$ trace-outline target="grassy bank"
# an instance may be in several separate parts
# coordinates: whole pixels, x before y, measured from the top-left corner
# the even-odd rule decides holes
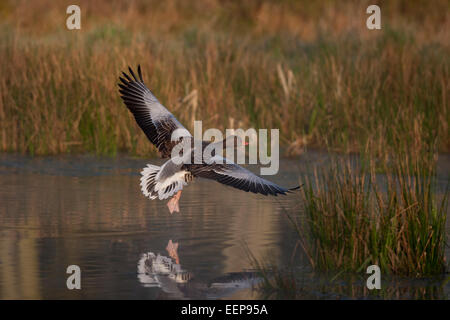
[[[367,2],[362,1],[290,2],[259,1],[244,5],[232,2],[201,1],[191,5],[181,1],[152,2],[86,1],[78,1],[82,11],[82,29],[78,32],[65,30],[65,9],[69,3],[49,1],[25,2],[5,2],[0,7],[0,151],[40,154],[54,154],[68,152],[91,152],[99,154],[113,154],[122,151],[138,155],[148,155],[154,151],[120,100],[117,90],[117,76],[128,66],[142,65],[146,83],[166,106],[190,129],[194,118],[204,120],[203,127],[227,128],[231,127],[280,128],[281,142],[289,154],[301,153],[305,147],[329,148],[340,151],[361,151],[369,141],[383,153],[384,148],[401,139],[408,145],[436,145],[440,151],[450,152],[448,100],[450,72],[449,30],[450,26],[448,1],[435,1],[431,7],[424,0],[411,5],[406,1],[382,2],[382,31],[370,31],[365,27]]]

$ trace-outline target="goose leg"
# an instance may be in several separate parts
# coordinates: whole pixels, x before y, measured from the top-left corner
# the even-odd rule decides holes
[[[178,247],[178,243],[173,243],[170,239],[166,248],[167,252],[168,252],[169,256],[175,260],[176,264],[180,264],[180,263],[177,251]]]
[[[168,207],[171,214],[174,212],[179,212],[179,205],[178,203],[181,196],[181,192],[183,192],[180,190],[171,198],[167,204]]]

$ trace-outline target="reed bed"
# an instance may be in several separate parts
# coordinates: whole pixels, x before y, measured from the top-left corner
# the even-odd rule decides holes
[[[384,273],[412,277],[422,277],[443,274],[446,268],[445,251],[446,240],[445,230],[448,205],[449,185],[443,194],[437,195],[435,182],[436,178],[434,168],[429,162],[419,162],[411,163],[409,157],[400,157],[384,168],[384,175],[377,174],[375,165],[372,160],[364,167],[359,167],[349,161],[337,161],[325,169],[315,170],[314,177],[304,176],[305,188],[301,191],[306,216],[302,224],[297,225],[302,245],[314,270],[340,272],[364,272],[366,267],[373,264],[378,265]]]
[[[156,95],[189,129],[193,119],[203,120],[203,126],[223,129],[231,126],[280,129],[281,143],[288,154],[299,154],[307,148],[326,148],[339,151],[361,151],[369,141],[375,141],[382,155],[384,146],[393,145],[395,136],[412,143],[430,144],[429,132],[438,137],[437,144],[440,151],[450,152],[448,100],[450,55],[449,42],[450,18],[448,1],[435,1],[432,7],[425,2],[391,1],[379,2],[382,9],[382,31],[368,31],[365,25],[367,16],[365,10],[370,3],[365,1],[289,2],[256,1],[247,3],[212,1],[185,2],[181,1],[130,1],[78,1],[82,11],[82,29],[78,32],[65,30],[66,3],[43,0],[31,3],[26,1],[4,1],[0,6],[0,151],[36,154],[54,154],[70,152],[90,152],[98,154],[112,154],[123,152],[144,156],[154,152],[119,98],[116,82],[120,72],[130,66],[141,64],[146,82]]]
[[[437,185],[436,160],[435,149],[424,151],[425,146],[419,146],[422,152],[415,153],[407,149],[406,144],[398,142],[397,148],[386,150],[388,157],[378,158],[372,154],[360,157],[344,157],[334,158],[327,164],[313,169],[311,174],[304,174],[300,180],[304,184],[301,190],[301,210],[289,210],[285,212],[293,224],[298,235],[298,247],[303,249],[303,255],[292,255],[303,259],[291,261],[289,266],[280,267],[279,263],[265,259],[259,259],[249,253],[249,259],[262,278],[258,286],[263,298],[276,299],[358,298],[365,297],[388,299],[446,299],[445,287],[448,264],[445,249],[447,245],[446,224],[450,183]],[[365,282],[367,278],[366,268],[372,264],[379,265],[382,273],[382,290],[368,290]],[[309,261],[309,265],[304,263],[303,257]],[[370,152],[377,152],[374,146]]]

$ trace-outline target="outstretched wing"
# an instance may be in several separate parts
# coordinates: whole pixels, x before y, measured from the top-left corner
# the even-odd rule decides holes
[[[192,136],[181,124],[157,99],[145,85],[143,80],[140,66],[138,66],[138,72],[139,78],[137,78],[132,69],[129,67],[130,76],[123,71],[123,77],[119,77],[121,83],[119,83],[121,97],[128,108],[133,114],[139,126],[144,132],[148,138],[158,149],[163,157],[170,157],[171,150],[178,141],[172,141],[172,134],[175,130],[180,129],[177,134],[179,140],[184,136]]]
[[[272,195],[285,194],[293,190],[300,188],[299,186],[291,189],[287,189],[254,174],[248,170],[238,165],[227,159],[225,159],[219,156],[215,156],[211,160],[210,164],[199,164],[185,165],[194,176],[215,180],[221,183],[247,192],[251,192],[266,195]]]

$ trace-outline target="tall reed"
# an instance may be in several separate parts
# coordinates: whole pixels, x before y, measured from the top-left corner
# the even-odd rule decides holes
[[[364,168],[356,166],[349,161],[338,161],[326,169],[315,169],[314,178],[304,176],[305,184],[302,194],[306,217],[303,225],[297,224],[302,245],[314,269],[323,271],[360,272],[369,265],[376,264],[386,273],[419,277],[441,274],[445,271],[445,230],[449,191],[448,186],[441,198],[436,194],[435,175],[434,167],[430,163],[418,162],[411,164],[408,157],[399,157],[390,166],[384,168],[385,175],[376,175],[374,160]]]

